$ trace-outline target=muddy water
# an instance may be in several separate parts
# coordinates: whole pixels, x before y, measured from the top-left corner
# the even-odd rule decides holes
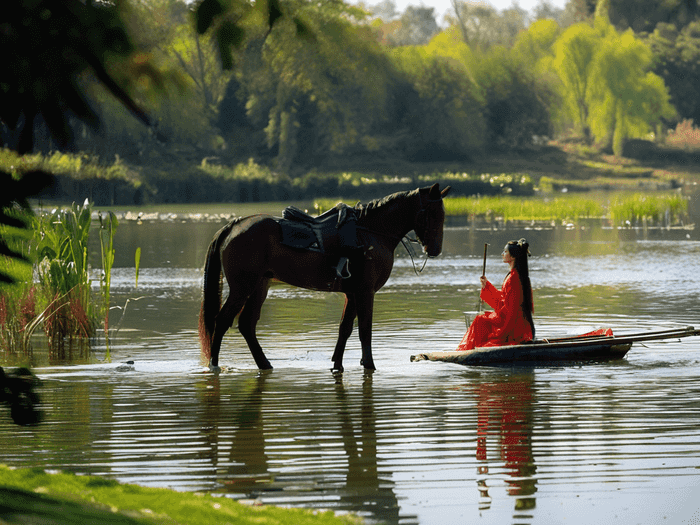
[[[343,297],[278,286],[272,289],[257,332],[275,370],[258,373],[240,335],[231,330],[224,341],[221,375],[209,374],[200,360],[196,332],[201,266],[208,241],[220,223],[175,220],[121,224],[118,267],[113,278],[114,304],[127,310],[112,310],[112,325],[120,324],[108,352],[102,340],[86,358],[54,363],[37,349],[33,362],[42,381],[45,422],[36,428],[15,428],[6,414],[0,414],[0,462],[17,466],[37,466],[103,476],[128,482],[187,491],[210,491],[241,500],[358,513],[371,521],[408,524],[495,523],[679,523],[700,517],[700,338],[635,345],[623,361],[525,368],[491,368],[408,361],[412,353],[455,348],[465,329],[464,315],[478,310],[477,287],[484,241],[492,243],[486,273],[497,284],[506,273],[498,255],[507,239],[527,236],[532,246],[531,269],[538,335],[564,335],[606,325],[625,333],[700,324],[700,241],[670,232],[647,236],[637,232],[542,231],[480,232],[450,228],[446,233],[445,252],[417,278],[407,256],[399,256],[391,280],[377,297],[373,342],[377,372],[368,375],[359,367],[360,347],[355,333],[346,352],[346,373],[335,377],[329,369]],[[138,288],[134,288],[133,251],[139,245],[143,252]]]

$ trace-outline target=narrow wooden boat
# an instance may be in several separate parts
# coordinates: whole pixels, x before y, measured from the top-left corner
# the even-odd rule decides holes
[[[620,335],[590,335],[538,340],[524,344],[493,347],[484,347],[466,351],[428,352],[411,356],[411,361],[438,361],[469,365],[524,365],[542,362],[568,361],[572,362],[614,360],[623,358],[635,342],[680,338],[700,335],[700,331],[690,327],[678,329]]]

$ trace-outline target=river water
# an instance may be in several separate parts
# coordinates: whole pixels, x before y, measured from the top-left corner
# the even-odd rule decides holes
[[[465,316],[478,310],[477,294],[484,242],[490,242],[487,274],[497,285],[507,272],[498,255],[508,238],[528,237],[533,255],[530,262],[538,336],[576,334],[606,325],[619,334],[700,325],[700,241],[696,232],[575,229],[491,231],[447,228],[443,255],[431,261],[419,277],[401,247],[391,279],[376,298],[373,342],[376,373],[362,371],[357,331],[349,342],[343,375],[330,373],[330,360],[344,298],[280,285],[272,288],[257,329],[274,371],[258,372],[241,336],[232,329],[223,341],[221,375],[210,374],[200,359],[196,329],[203,260],[209,240],[222,222],[182,220],[174,216],[167,220],[123,221],[119,227],[113,299],[112,326],[118,326],[108,349],[100,339],[89,355],[66,360],[50,359],[37,344],[33,364],[41,382],[44,422],[33,429],[13,426],[8,414],[0,414],[0,462],[15,466],[36,466],[107,477],[142,485],[215,493],[240,500],[357,513],[371,522],[417,524],[693,523],[700,519],[700,338],[635,344],[625,359],[616,362],[526,367],[473,367],[431,362],[410,363],[411,354],[456,348],[465,330]],[[134,286],[133,251],[139,245],[143,252],[138,287]]]

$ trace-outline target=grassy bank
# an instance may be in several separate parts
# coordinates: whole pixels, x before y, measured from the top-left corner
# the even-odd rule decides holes
[[[480,155],[473,160],[435,163],[416,163],[382,157],[353,157],[324,162],[313,169],[286,175],[250,159],[243,161],[211,156],[205,151],[191,151],[186,156],[176,150],[153,152],[142,160],[127,162],[117,157],[112,163],[86,154],[53,153],[45,155],[37,154],[20,157],[12,151],[0,148],[0,169],[17,174],[37,169],[48,171],[57,177],[54,186],[42,194],[41,198],[69,202],[82,202],[86,197],[97,205],[138,205],[143,204],[289,201],[341,196],[348,200],[367,200],[436,182],[452,185],[452,196],[531,196],[537,191],[551,193],[582,193],[594,191],[667,191],[700,181],[700,154],[697,150],[666,147],[643,141],[631,141],[626,157],[616,157],[575,142],[562,142],[520,150]]]
[[[121,484],[108,479],[59,473],[48,473],[39,469],[11,469],[0,465],[0,521],[12,523],[70,523],[114,525],[165,524],[172,525],[249,524],[344,525],[362,523],[358,518],[351,516],[337,516],[331,512],[317,512],[299,509],[287,509],[265,506],[247,506],[227,498]]]

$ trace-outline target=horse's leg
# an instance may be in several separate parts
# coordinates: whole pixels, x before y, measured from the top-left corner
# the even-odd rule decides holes
[[[245,304],[246,298],[244,297],[240,298],[230,293],[223,306],[215,318],[214,331],[211,347],[210,367],[215,369],[218,368],[218,362],[220,349],[225,333],[232,325],[237,314]]]
[[[352,333],[354,321],[356,317],[357,313],[354,295],[350,294],[346,294],[346,299],[339,329],[339,335],[332,359],[334,363],[333,370],[343,371],[343,366],[342,361],[347,341]]]
[[[358,294],[355,299],[357,312],[359,336],[362,348],[362,357],[361,364],[365,369],[372,370],[376,368],[373,361],[371,345],[373,308],[374,296],[373,292],[364,294]]]
[[[252,355],[259,369],[272,369],[272,366],[266,357],[257,339],[255,329],[260,317],[262,306],[267,296],[269,285],[269,279],[263,279],[249,297],[239,317],[239,330],[245,339],[248,345]]]

